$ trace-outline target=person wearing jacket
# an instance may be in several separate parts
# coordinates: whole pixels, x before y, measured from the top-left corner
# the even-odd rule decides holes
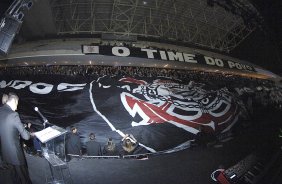
[[[7,101],[4,105],[0,107],[0,132],[1,148],[3,163],[7,164],[13,168],[17,176],[13,176],[14,183],[21,184],[30,184],[31,182],[29,175],[26,161],[22,147],[20,143],[19,135],[26,140],[30,139],[30,133],[26,130],[19,117],[19,114],[16,112],[19,100],[19,98],[16,94],[10,93]]]

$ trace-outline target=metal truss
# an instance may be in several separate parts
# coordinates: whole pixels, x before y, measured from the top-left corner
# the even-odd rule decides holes
[[[58,34],[80,34],[109,33],[125,35],[134,35],[148,37],[155,37],[175,41],[187,42],[193,44],[223,51],[228,52],[235,48],[241,42],[258,27],[256,22],[246,23],[250,18],[245,18],[241,12],[255,12],[250,15],[257,15],[254,7],[246,0],[213,0],[211,4],[204,0],[110,0],[50,0],[55,23]],[[231,1],[233,6],[229,6]],[[224,6],[223,2],[228,3]]]

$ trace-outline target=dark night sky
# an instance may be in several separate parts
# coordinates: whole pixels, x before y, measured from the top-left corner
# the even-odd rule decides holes
[[[258,29],[254,32],[235,49],[230,53],[232,56],[252,62],[257,64],[261,66],[278,74],[282,75],[282,0],[251,0],[256,7],[264,18],[263,29]],[[0,0],[0,15],[2,15],[8,7],[12,0]]]
[[[253,33],[233,51],[231,53],[233,56],[244,59],[257,64],[261,66],[274,72],[274,73],[282,75],[282,11],[282,0],[253,0],[254,4],[264,18],[264,23],[262,27],[264,29],[258,29]]]
[[[266,0],[268,1],[262,0],[253,0],[253,1],[260,12],[265,19],[265,23],[269,28],[269,30],[267,31],[271,32],[273,39],[275,39],[276,40],[279,47],[281,48],[282,46],[282,40],[281,36],[282,30],[282,1],[280,0]]]

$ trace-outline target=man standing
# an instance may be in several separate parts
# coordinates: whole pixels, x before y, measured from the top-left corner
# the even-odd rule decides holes
[[[91,139],[87,142],[86,143],[86,147],[87,155],[90,156],[100,156],[102,155],[101,146],[98,142],[95,141],[95,135],[94,133],[90,133],[89,135],[89,139]]]
[[[77,133],[77,128],[75,127],[71,127],[71,133],[68,135],[66,143],[66,150],[67,154],[80,155],[82,155],[81,144],[79,135]]]
[[[15,170],[16,176],[12,176],[15,183],[26,184],[30,184],[31,182],[28,171],[27,165],[23,151],[23,150],[20,144],[19,135],[24,139],[27,140],[30,138],[30,134],[24,127],[21,121],[17,112],[15,112],[17,109],[19,99],[17,95],[11,93],[8,97],[7,103],[0,107],[0,134],[1,144],[2,156],[3,162],[11,166]]]
[[[2,102],[1,106],[2,106],[6,103],[8,99],[8,95],[7,94],[3,94],[2,98]],[[1,150],[1,138],[0,140],[0,167],[2,165],[2,161]]]

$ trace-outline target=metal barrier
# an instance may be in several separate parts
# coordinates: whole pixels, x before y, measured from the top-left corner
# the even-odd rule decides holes
[[[150,153],[134,154],[130,155],[124,155],[106,156],[94,156],[80,155],[68,154],[71,158],[84,159],[146,159],[152,156],[156,156],[159,155],[172,153],[180,151],[191,147],[191,142],[192,144],[193,140],[190,140],[172,149],[167,150],[163,151],[161,151],[153,153],[152,152]]]

